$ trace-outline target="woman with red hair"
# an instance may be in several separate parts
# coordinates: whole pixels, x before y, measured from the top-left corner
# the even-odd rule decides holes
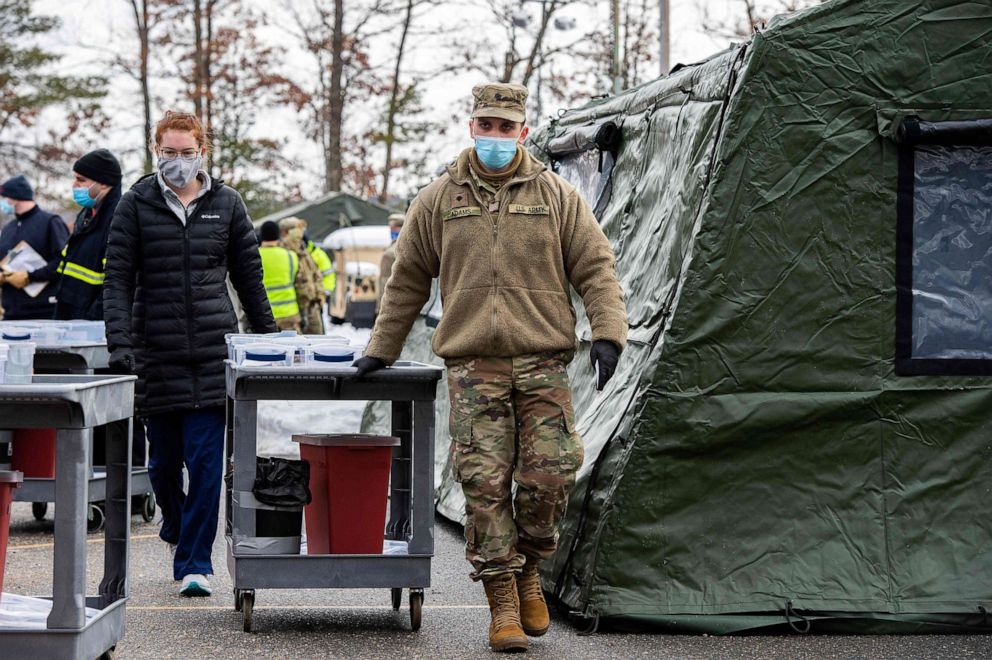
[[[173,552],[174,579],[183,581],[179,592],[186,597],[210,595],[211,551],[217,528],[225,425],[224,334],[238,331],[238,323],[225,281],[230,278],[254,332],[274,332],[276,328],[263,286],[261,263],[252,224],[240,194],[203,170],[203,159],[210,146],[200,121],[190,113],[168,112],[156,127],[153,149],[158,159],[158,171],[139,180],[120,200],[109,235],[104,296],[104,309],[112,369],[138,375],[136,410],[146,420],[149,445],[149,474],[163,517],[160,535]],[[188,472],[188,493],[183,490],[183,465]]]

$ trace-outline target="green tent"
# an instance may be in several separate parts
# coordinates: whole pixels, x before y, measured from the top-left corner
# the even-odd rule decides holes
[[[559,553],[545,572],[545,585],[565,606],[594,622],[722,633],[786,624],[816,630],[965,630],[986,628],[985,611],[992,603],[992,291],[992,24],[992,5],[986,0],[837,0],[774,22],[752,41],[636,89],[567,113],[531,139],[532,149],[582,190],[615,246],[630,313],[630,343],[614,380],[598,394],[588,362],[589,326],[583,319],[577,329],[580,351],[570,370],[587,457],[565,521]],[[438,510],[452,519],[461,519],[461,495],[445,469],[447,437],[439,437]],[[408,342],[406,357],[428,359],[431,309]],[[446,429],[446,403],[439,406],[439,430]]]

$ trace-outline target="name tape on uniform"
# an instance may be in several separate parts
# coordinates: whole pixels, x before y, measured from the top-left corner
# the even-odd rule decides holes
[[[518,214],[545,215],[549,213],[549,207],[546,205],[534,205],[512,204],[510,207],[510,212]]]
[[[471,216],[482,216],[481,207],[475,206],[465,206],[467,207],[454,208],[447,211],[442,214],[442,220],[448,220]]]

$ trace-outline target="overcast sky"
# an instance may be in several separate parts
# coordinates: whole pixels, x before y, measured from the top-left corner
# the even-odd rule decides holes
[[[134,52],[133,21],[129,0],[90,0],[86,2],[59,0],[36,0],[36,12],[62,18],[62,26],[46,45],[64,55],[60,70],[81,74],[98,72],[107,73],[104,63],[119,49]],[[698,61],[727,46],[727,41],[704,34],[700,27],[702,10],[717,16],[727,16],[741,0],[672,0],[672,63]],[[109,147],[124,156],[125,170],[136,175],[142,160],[140,102],[135,82],[122,75],[112,77],[111,91],[103,105],[114,120]],[[294,111],[287,109],[268,110],[255,129],[258,134],[287,139],[286,153],[301,167],[304,193],[310,196],[318,194],[321,177],[319,147],[305,136]],[[463,122],[451,123],[451,112],[466,104],[471,85],[479,81],[477,73],[447,77],[429,88],[428,95],[434,118],[449,125],[448,135],[438,141],[431,159],[443,164],[469,142]],[[481,34],[499,29],[487,23],[484,11],[472,11],[465,2],[454,2],[456,13],[449,7],[434,12],[421,21],[421,29],[429,30],[434,25],[440,26],[455,13],[461,25],[468,25]],[[409,69],[430,69],[434,59],[448,56],[430,34],[412,39],[414,49]],[[591,9],[569,9],[563,14],[576,19],[580,27],[593,20],[608,24],[609,1],[603,0]],[[289,71],[307,71],[310,62],[306,54],[294,48],[288,48],[285,65]],[[174,83],[159,82],[155,91],[164,99],[175,96],[177,106],[185,103]],[[373,43],[372,57],[391,58],[393,49],[392,41]],[[281,43],[293,43],[279,27],[271,27],[266,34]],[[281,7],[286,0],[265,2],[265,7]],[[289,24],[287,17],[276,14],[275,23]],[[545,100],[545,115],[557,110]],[[262,0],[242,0],[248,4],[261,5]],[[552,38],[565,38],[569,35],[552,35]]]

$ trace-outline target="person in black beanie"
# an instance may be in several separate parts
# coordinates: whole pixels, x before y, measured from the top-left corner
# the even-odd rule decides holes
[[[34,287],[26,288],[32,283],[54,283],[59,277],[57,270],[60,259],[60,253],[68,237],[68,229],[60,216],[42,210],[34,201],[34,191],[25,176],[19,174],[0,185],[0,206],[15,212],[15,220],[6,224],[0,232],[0,261],[8,256],[9,252],[24,241],[46,261],[45,265],[31,270],[18,270],[7,268],[0,272],[0,292],[4,313],[4,320],[52,319],[54,311],[55,288],[48,284],[39,292]]]
[[[61,320],[103,320],[103,290],[105,257],[111,221],[122,195],[122,170],[118,160],[108,149],[98,149],[81,156],[73,166],[73,199],[81,208],[76,218],[72,234],[63,250],[58,270],[62,277],[57,296],[55,318]]]

